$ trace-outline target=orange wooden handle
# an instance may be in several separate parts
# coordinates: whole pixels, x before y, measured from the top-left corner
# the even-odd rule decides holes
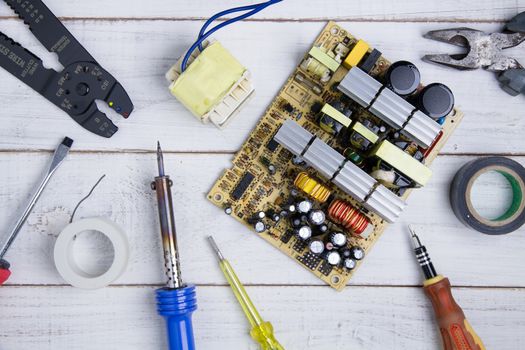
[[[424,288],[425,292],[430,299],[434,309],[436,319],[438,323],[443,340],[444,350],[486,350],[483,344],[468,322],[462,310],[453,297],[451,291],[451,286],[448,278],[438,277],[435,282],[429,280],[430,283],[426,284]]]

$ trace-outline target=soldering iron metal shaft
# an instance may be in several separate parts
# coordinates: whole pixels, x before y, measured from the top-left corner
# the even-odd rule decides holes
[[[156,191],[158,204],[159,216],[165,265],[165,270],[167,277],[167,287],[171,289],[177,289],[183,287],[180,266],[177,243],[176,231],[171,190],[172,182],[169,177],[165,175],[164,171],[163,154],[159,143],[158,142],[157,152],[157,156],[159,175],[152,184],[152,188]]]

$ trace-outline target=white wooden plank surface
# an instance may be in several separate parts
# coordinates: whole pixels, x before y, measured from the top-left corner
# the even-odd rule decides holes
[[[274,323],[278,337],[288,349],[439,349],[439,341],[430,307],[419,286],[421,280],[404,232],[406,223],[413,222],[422,234],[440,271],[449,276],[455,288],[454,294],[489,349],[520,349],[525,339],[524,276],[521,253],[525,247],[524,229],[502,237],[490,237],[465,228],[456,220],[448,206],[448,184],[456,170],[472,157],[464,154],[515,154],[514,159],[525,165],[523,97],[511,98],[499,89],[493,75],[486,72],[458,72],[420,62],[419,57],[430,52],[454,52],[454,48],[422,39],[421,34],[432,29],[466,25],[497,32],[505,20],[525,9],[524,0],[440,1],[431,2],[379,0],[375,2],[288,0],[263,12],[256,19],[219,32],[217,36],[253,73],[257,96],[224,132],[198,123],[167,92],[163,74],[193,39],[204,18],[221,9],[240,4],[236,1],[161,1],[117,0],[69,1],[47,0],[49,6],[84,45],[126,87],[137,107],[129,120],[116,120],[122,130],[111,140],[104,140],[85,132],[60,111],[4,71],[0,71],[0,116],[3,122],[0,139],[0,227],[7,231],[49,157],[49,152],[65,134],[75,139],[75,151],[56,175],[7,258],[13,263],[13,276],[0,291],[0,349],[166,349],[163,325],[154,309],[153,289],[163,282],[155,204],[149,185],[155,170],[155,158],[151,151],[158,138],[169,153],[166,157],[167,168],[178,185],[175,189],[176,209],[185,279],[199,285],[199,311],[194,315],[198,349],[257,349],[247,334],[247,325],[204,240],[212,232],[230,258],[264,316]],[[221,170],[229,165],[230,153],[236,150],[328,19],[342,20],[345,27],[383,51],[391,60],[408,59],[419,65],[424,82],[443,81],[454,90],[458,104],[466,113],[465,120],[434,165],[434,176],[428,187],[414,193],[401,220],[386,232],[346,291],[339,293],[321,285],[316,278],[207,202],[203,197]],[[55,237],[67,221],[73,207],[103,172],[109,176],[80,210],[77,216],[107,215],[127,230],[133,250],[128,268],[115,286],[90,293],[65,286],[55,270],[51,258]],[[0,29],[49,62],[49,56],[4,3],[0,1]],[[109,255],[100,240],[77,243],[84,259]],[[525,61],[525,52],[516,48],[508,53]],[[487,210],[495,205],[489,189],[486,195]],[[485,188],[502,186],[500,182],[487,182]],[[99,261],[89,267],[101,267]]]
[[[163,74],[192,40],[199,27],[200,22],[171,21],[73,21],[66,23],[72,32],[105,67],[116,76],[133,98],[136,108],[128,120],[120,118],[114,119],[121,129],[111,140],[102,139],[85,131],[64,113],[5,71],[1,71],[0,99],[3,127],[0,131],[0,147],[4,149],[52,149],[57,138],[66,134],[77,140],[76,148],[86,150],[150,150],[153,139],[163,137],[165,150],[190,151],[232,152],[237,150],[247,135],[324,25],[324,23],[270,23],[248,22],[219,33],[217,37],[253,72],[257,95],[225,130],[221,131],[210,125],[203,126],[172,97],[167,90]],[[420,58],[424,53],[455,49],[422,38],[421,34],[428,30],[457,25],[452,23],[389,23],[382,25],[375,23],[356,23],[342,22],[343,26],[358,36],[365,38],[379,48],[392,60],[407,59],[418,63],[425,82],[443,81],[455,91],[458,106],[466,113],[466,117],[443,151],[449,153],[524,153],[523,132],[525,126],[523,115],[524,96],[511,97],[500,89],[494,75],[488,72],[462,72],[420,62]],[[13,19],[1,21],[2,30],[39,54],[44,52],[21,22]],[[501,24],[482,24],[478,28],[495,31]],[[525,62],[525,50],[512,50],[520,56]]]
[[[257,15],[257,19],[286,20],[331,20],[405,21],[504,21],[525,9],[525,3],[521,0],[504,0],[458,1],[450,0],[427,2],[415,0],[402,1],[388,0],[379,0],[371,2],[344,1],[332,0],[325,1],[311,0],[287,0],[271,7]],[[172,19],[205,18],[224,9],[251,3],[258,3],[263,1],[249,0],[240,1],[236,0],[210,1],[205,0],[187,1],[177,1],[163,0],[154,2],[147,6],[140,0],[117,0],[109,1],[99,0],[85,1],[79,0],[71,1],[49,0],[45,3],[53,10],[56,15],[68,18],[151,18]],[[13,16],[12,12],[4,8],[0,12],[0,16]]]
[[[56,175],[9,254],[13,267],[12,284],[64,284],[53,265],[52,254],[55,238],[68,221],[69,216],[77,201],[84,196],[102,173],[108,174],[91,199],[80,208],[77,218],[102,215],[108,216],[124,228],[131,242],[132,251],[129,268],[119,280],[118,284],[158,284],[163,282],[161,271],[160,244],[154,195],[149,185],[156,173],[155,154],[78,154],[72,154]],[[421,277],[407,239],[406,223],[414,223],[431,251],[439,269],[445,273],[459,286],[514,286],[525,287],[525,269],[515,268],[521,264],[522,258],[517,252],[525,250],[525,227],[515,233],[500,237],[484,235],[463,227],[454,216],[448,204],[448,187],[452,178],[461,165],[472,157],[439,157],[433,167],[435,173],[427,187],[414,192],[407,209],[400,220],[387,231],[372,252],[352,283],[362,285],[419,285]],[[219,174],[229,163],[230,155],[170,155],[166,157],[167,172],[173,176],[176,215],[180,239],[182,262],[186,279],[203,284],[222,284],[224,280],[218,270],[210,269],[215,261],[206,241],[207,235],[214,234],[238,268],[245,282],[251,284],[323,284],[317,278],[259,238],[206,200],[205,195]],[[7,213],[0,218],[0,226],[6,231],[16,214],[11,209],[20,206],[50,155],[40,153],[0,154],[0,183],[9,184],[0,189],[0,212]],[[525,165],[525,158],[517,157],[518,161]],[[489,195],[495,192],[487,189]]]
[[[325,287],[307,287],[292,286],[280,288],[252,287],[247,288],[263,317],[273,323],[276,335],[286,349],[349,350],[415,349],[440,350],[440,341],[429,303],[420,288],[405,288],[351,287],[339,293]],[[30,294],[21,287],[6,287],[1,289],[0,348],[7,350],[14,349],[67,350],[166,349],[163,321],[157,316],[154,303],[154,287],[111,287],[96,291],[82,291],[69,287],[35,287]],[[525,325],[522,318],[525,308],[525,295],[522,289],[469,289],[455,288],[454,293],[473,326],[483,339],[487,349],[518,350],[525,340]],[[248,335],[248,324],[228,287],[198,287],[199,309],[193,314],[197,349],[259,349]]]

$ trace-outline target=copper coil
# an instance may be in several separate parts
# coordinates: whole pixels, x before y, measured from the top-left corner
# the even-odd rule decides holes
[[[366,216],[361,213],[354,207],[349,203],[342,200],[336,199],[330,205],[328,209],[328,214],[329,218],[337,224],[339,224],[347,230],[352,232],[357,235],[361,235],[367,228],[370,223]]]
[[[311,177],[305,172],[299,173],[294,182],[294,185],[308,195],[323,204],[328,199],[331,194],[331,192],[328,188]]]

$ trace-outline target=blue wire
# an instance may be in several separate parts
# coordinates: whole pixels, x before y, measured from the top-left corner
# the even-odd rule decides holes
[[[271,0],[259,5],[251,10],[251,11],[239,16],[235,17],[217,25],[199,37],[197,41],[193,44],[187,52],[181,64],[181,71],[183,72],[186,70],[188,61],[195,49],[205,41],[205,39],[218,30],[228,25],[238,21],[242,20],[251,16],[261,11],[267,7],[276,3],[283,1],[284,0]],[[236,10],[232,12],[237,12]]]
[[[260,6],[262,6],[266,4],[266,2],[262,3],[260,3],[251,5],[238,7],[225,10],[218,13],[209,18],[205,23],[201,29],[199,33],[198,38],[202,37],[204,35],[207,28],[212,22],[219,18],[232,13],[246,11],[254,9]],[[202,51],[203,49],[202,44],[199,45],[199,50]]]

